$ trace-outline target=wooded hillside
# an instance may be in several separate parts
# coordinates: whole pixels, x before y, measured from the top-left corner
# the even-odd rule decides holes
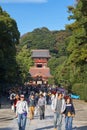
[[[54,76],[54,80],[49,80],[49,83],[60,84],[69,90],[69,92],[73,92],[80,95],[82,99],[83,99],[87,100],[87,48],[87,1],[85,0],[79,0],[81,1],[77,1],[77,3],[74,7],[70,6],[68,7],[68,11],[70,14],[68,18],[69,20],[71,19],[75,21],[71,24],[66,26],[66,30],[55,31],[51,31],[47,28],[46,27],[38,28],[32,31],[25,34],[19,39],[20,34],[19,33],[15,20],[11,18],[9,14],[1,9],[0,7],[0,83],[23,83],[28,80],[30,79],[29,70],[30,66],[32,66],[33,62],[31,58],[31,50],[34,49],[49,49],[51,54],[51,59],[50,59],[48,64],[51,70],[51,74]]]
[[[78,1],[75,7],[69,6],[68,8],[70,15],[68,19],[72,19],[75,21],[71,24],[66,26],[66,30],[55,31],[51,31],[49,30],[45,27],[36,29],[32,32],[28,33],[21,37],[19,47],[21,51],[25,45],[26,50],[29,50],[30,53],[31,49],[49,49],[51,53],[51,58],[49,61],[49,66],[51,69],[51,73],[54,77],[54,83],[57,84],[61,84],[71,92],[72,91],[82,96],[80,97],[83,98],[87,98],[86,96],[87,90],[87,5],[87,1],[81,0],[79,1]],[[21,53],[21,52],[22,51],[18,52]]]

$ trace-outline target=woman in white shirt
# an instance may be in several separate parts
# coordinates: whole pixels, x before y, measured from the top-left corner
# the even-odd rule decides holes
[[[16,107],[16,117],[18,117],[18,124],[19,130],[25,130],[26,123],[28,111],[28,105],[26,101],[24,99],[24,95],[20,95],[20,100],[17,102]]]

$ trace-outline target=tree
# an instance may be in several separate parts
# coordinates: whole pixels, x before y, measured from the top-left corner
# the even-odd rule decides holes
[[[72,30],[72,35],[70,39],[70,42],[68,48],[67,48],[70,53],[69,60],[69,62],[82,63],[83,63],[83,64],[87,62],[87,48],[86,50],[87,46],[87,5],[86,7],[87,1],[81,0],[77,3],[76,7],[68,7],[69,11],[74,15],[70,15],[69,19],[74,19],[75,21],[75,22],[67,26],[67,30],[68,28],[71,32]]]
[[[21,50],[17,53],[16,59],[18,64],[20,73],[19,73],[18,77],[22,80],[20,80],[23,84],[28,78],[29,80],[29,69],[31,65],[32,67],[33,63],[33,62],[31,58],[31,53],[27,47],[26,45],[24,46],[23,46]]]
[[[15,20],[11,18],[9,14],[0,7],[0,82],[15,82],[16,74],[16,67],[17,65],[15,57],[16,55],[16,46],[19,42],[20,33],[19,33],[16,22]]]
[[[70,14],[73,14],[69,16],[69,19],[73,19],[75,21],[71,24],[66,26],[66,28],[72,32],[72,36],[69,37],[69,43],[67,48],[68,52],[68,57],[66,65],[71,66],[72,66],[72,73],[71,73],[73,76],[74,77],[72,81],[72,78],[71,81],[73,85],[77,83],[80,84],[84,83],[84,87],[87,83],[87,68],[86,70],[87,66],[87,8],[86,4],[87,6],[87,1],[85,0],[82,0],[78,1],[75,7],[70,6],[68,7]],[[78,91],[80,91],[79,89]]]

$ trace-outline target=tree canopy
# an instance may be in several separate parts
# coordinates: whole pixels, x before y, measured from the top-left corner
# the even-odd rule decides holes
[[[68,87],[72,89],[70,90],[76,92],[76,93],[81,95],[82,98],[84,98],[84,94],[86,90],[87,92],[87,5],[87,1],[81,0],[77,2],[76,6],[73,7],[71,6],[68,7],[69,11],[70,14],[69,19],[73,19],[75,21],[71,24],[66,26],[66,29],[72,32],[72,35],[66,39],[66,43],[68,42],[66,49],[67,54],[67,58],[63,64],[57,68],[56,73],[56,78],[59,78],[59,82],[61,82],[67,86]],[[82,86],[82,91],[80,91]],[[61,77],[60,75],[61,73]],[[71,86],[73,87],[70,87]]]
[[[28,77],[29,68],[33,65],[33,62],[31,58],[31,50],[34,49],[49,49],[51,54],[51,57],[48,63],[48,65],[51,69],[51,73],[54,77],[53,82],[55,82],[55,84],[61,84],[70,91],[68,92],[74,92],[81,95],[81,98],[87,98],[84,94],[87,90],[87,0],[79,0],[75,6],[70,6],[68,7],[68,11],[70,14],[68,18],[69,20],[73,20],[73,24],[66,25],[66,29],[65,30],[55,31],[50,31],[48,28],[44,27],[35,29],[31,32],[29,32],[25,34],[19,39],[19,32],[15,20],[11,18],[9,14],[1,9],[0,7],[0,64],[0,80],[7,81],[14,81],[14,77],[15,77],[15,81],[18,77],[20,82],[25,82]]]
[[[0,7],[0,82],[14,82],[12,81],[16,78],[13,77],[16,77],[16,70],[15,72],[17,64],[16,63],[16,57],[15,59],[16,53],[16,46],[19,42],[20,33],[19,33],[16,22],[15,20],[11,18],[9,14]]]

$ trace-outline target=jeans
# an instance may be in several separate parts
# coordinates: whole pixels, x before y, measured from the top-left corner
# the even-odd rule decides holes
[[[45,106],[44,105],[39,107],[40,115],[40,120],[44,119],[45,117]]]
[[[66,115],[62,114],[62,125],[61,130],[65,130],[65,116]]]
[[[26,123],[27,117],[27,115],[23,114],[18,114],[18,124],[19,130],[25,130]]]
[[[61,130],[62,124],[62,114],[61,114],[57,112],[55,112],[54,115],[54,128],[57,128],[58,125],[58,130]]]
[[[66,130],[72,130],[72,125],[73,117],[70,117],[66,116],[65,120],[66,126]]]

